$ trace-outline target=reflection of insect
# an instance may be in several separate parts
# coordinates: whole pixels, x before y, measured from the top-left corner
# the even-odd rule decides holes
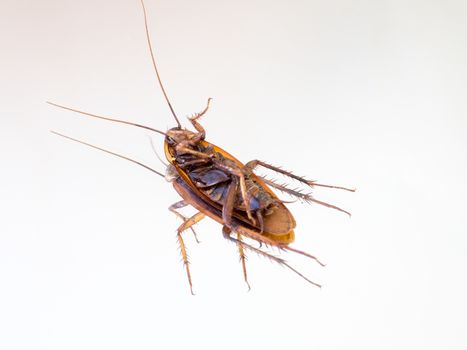
[[[177,126],[165,132],[134,123],[84,112],[49,102],[55,106],[97,118],[130,125],[156,132],[165,136],[165,155],[169,163],[166,170],[165,178],[170,182],[183,199],[168,208],[184,221],[177,230],[177,236],[189,283],[192,292],[192,284],[187,253],[182,234],[187,229],[194,231],[192,227],[207,215],[223,225],[223,236],[238,246],[245,281],[249,287],[247,278],[245,249],[269,258],[290,269],[312,284],[319,286],[294,269],[285,261],[261,249],[263,245],[291,251],[307,256],[321,263],[313,256],[289,246],[294,239],[295,220],[284,204],[274,193],[270,187],[276,188],[280,191],[305,202],[313,202],[350,214],[336,206],[317,200],[309,194],[303,192],[254,173],[256,167],[261,166],[310,187],[319,186],[354,191],[343,187],[325,185],[302,178],[282,169],[257,160],[243,164],[227,152],[205,140],[205,131],[198,121],[207,112],[211,98],[203,111],[192,116],[189,120],[196,131],[192,131],[182,128],[166,93],[160,78],[151,44],[144,5],[142,1],[147,40],[157,79]],[[126,157],[55,132],[56,134],[128,160],[146,168],[163,177],[161,173],[141,163]],[[189,205],[198,211],[188,219],[176,210]],[[255,247],[243,240],[247,238],[258,242],[261,246]]]

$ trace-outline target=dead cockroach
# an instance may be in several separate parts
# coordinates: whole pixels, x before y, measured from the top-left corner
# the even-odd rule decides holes
[[[211,101],[209,97],[206,109],[188,118],[195,131],[191,131],[183,128],[172,106],[162,83],[151,42],[144,4],[142,0],[146,36],[154,70],[160,87],[177,126],[165,132],[139,124],[89,113],[49,102],[51,105],[96,118],[134,126],[160,134],[165,137],[164,146],[165,155],[169,163],[165,175],[146,165],[124,156],[70,137],[53,131],[53,133],[133,162],[163,177],[172,184],[182,199],[168,208],[184,222],[177,228],[177,236],[191,292],[193,293],[191,276],[186,248],[182,235],[185,230],[190,229],[194,232],[193,226],[207,215],[221,224],[224,237],[238,246],[245,281],[249,288],[245,260],[245,250],[249,250],[257,253],[287,267],[314,285],[320,286],[304,276],[292,267],[284,260],[261,249],[263,245],[293,252],[309,257],[323,265],[316,257],[289,246],[294,240],[295,219],[282,201],[276,196],[271,187],[305,202],[312,202],[350,214],[339,207],[317,200],[309,194],[296,190],[260,175],[254,173],[255,168],[261,166],[312,188],[318,186],[353,191],[347,188],[322,184],[297,176],[290,172],[258,160],[253,160],[244,164],[219,147],[206,141],[206,132],[198,121],[208,110]],[[189,205],[196,209],[197,213],[188,219],[176,210]],[[244,241],[244,237],[260,243],[258,248]]]

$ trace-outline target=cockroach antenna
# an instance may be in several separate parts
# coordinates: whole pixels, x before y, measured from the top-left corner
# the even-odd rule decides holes
[[[152,131],[158,133],[162,135],[167,136],[166,133],[163,132],[159,130],[140,124],[122,120],[98,115],[91,113],[68,107],[61,105],[48,101],[46,103],[50,104],[50,105],[70,111],[81,114],[89,116],[95,118],[109,121],[119,123],[125,124]]]
[[[61,137],[65,138],[70,140],[87,146],[101,151],[112,155],[126,160],[138,165],[164,178],[166,176],[165,175],[158,171],[138,161],[137,161],[125,156],[111,151],[97,146],[78,139],[71,137],[55,131],[51,130],[50,132]]]
[[[143,11],[145,27],[146,36],[151,58],[153,65],[157,78],[157,80],[162,91],[166,101],[177,124],[179,129],[181,128],[181,124],[172,106],[161,80],[157,65],[156,63],[155,56],[151,41],[150,33],[149,33],[147,17],[145,6],[143,0],[141,0],[141,3]]]

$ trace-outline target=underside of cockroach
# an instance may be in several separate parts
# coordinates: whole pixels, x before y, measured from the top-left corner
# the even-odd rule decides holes
[[[144,164],[124,156],[70,137],[53,131],[53,133],[135,163],[170,181],[182,199],[168,208],[184,222],[177,228],[177,236],[191,291],[193,293],[192,282],[185,242],[182,237],[183,232],[190,228],[196,236],[193,226],[207,216],[221,224],[224,237],[238,246],[245,281],[249,287],[247,276],[245,250],[249,250],[287,267],[314,285],[320,286],[304,276],[292,267],[284,260],[262,249],[263,245],[297,253],[315,260],[322,265],[316,257],[289,246],[294,240],[295,219],[282,200],[278,198],[271,188],[278,190],[304,202],[312,202],[350,214],[345,210],[325,202],[319,201],[309,194],[255,173],[256,167],[262,167],[309,187],[323,187],[355,191],[344,187],[325,185],[304,178],[259,160],[253,160],[244,164],[219,147],[206,141],[206,132],[198,120],[209,110],[210,98],[204,110],[188,118],[195,131],[183,129],[172,107],[160,78],[151,43],[144,4],[142,3],[146,35],[150,53],[157,80],[172,114],[177,126],[165,132],[144,125],[85,112],[49,102],[51,105],[96,118],[134,126],[148,130],[165,136],[164,149],[168,164],[165,175]],[[188,219],[177,210],[190,205],[198,211]],[[245,238],[258,242],[260,247],[252,246]]]
[[[189,119],[197,130],[197,134],[184,129],[174,128],[168,131],[165,142],[165,153],[168,160],[175,168],[178,174],[188,183],[199,191],[203,199],[218,209],[222,209],[227,227],[232,216],[239,218],[245,224],[257,229],[261,232],[276,236],[282,236],[291,232],[295,226],[295,222],[291,214],[283,204],[261,179],[254,174],[251,162],[245,166],[230,154],[218,147],[205,141],[205,130],[197,121],[207,110],[208,106],[204,111]],[[293,237],[289,237],[288,244]]]
[[[314,202],[345,212],[338,207],[316,200],[309,194],[288,188],[285,184],[278,184],[254,173],[255,167],[262,166],[312,187],[319,186],[347,189],[340,187],[324,185],[304,179],[282,169],[258,160],[251,161],[244,165],[234,157],[217,146],[205,141],[206,132],[197,120],[207,112],[211,99],[209,99],[206,108],[189,119],[196,131],[194,132],[177,127],[166,132],[165,147],[165,154],[169,163],[166,176],[183,199],[169,208],[185,222],[178,228],[178,238],[190,286],[192,286],[190,269],[185,245],[181,233],[203,219],[207,215],[223,225],[224,236],[238,245],[245,281],[248,285],[244,250],[249,249],[290,267],[282,260],[260,249],[243,242],[242,237],[247,237],[267,246],[272,246],[285,250],[291,250],[318,260],[313,256],[288,246],[294,239],[295,220],[283,201],[278,198],[269,186],[274,187],[298,199]],[[188,205],[192,206],[199,211],[189,218],[183,216],[176,210]],[[237,234],[236,238],[232,237],[232,233]],[[310,282],[316,284],[299,274]]]

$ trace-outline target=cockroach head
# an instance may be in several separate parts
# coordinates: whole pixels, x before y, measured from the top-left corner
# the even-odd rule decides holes
[[[169,145],[174,146],[184,141],[188,141],[192,139],[196,134],[194,132],[176,127],[175,128],[169,129],[166,133],[166,141]]]

